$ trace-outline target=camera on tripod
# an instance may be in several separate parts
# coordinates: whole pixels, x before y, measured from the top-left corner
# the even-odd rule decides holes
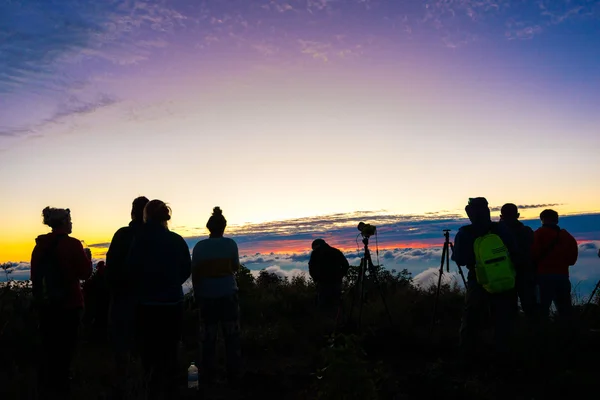
[[[368,238],[373,235],[376,234],[376,226],[362,222],[360,222],[357,227],[359,231],[360,231],[362,236]]]
[[[361,323],[363,304],[365,301],[365,285],[372,281],[378,289],[388,317],[391,326],[394,326],[393,322],[378,275],[378,270],[383,265],[374,265],[371,257],[371,253],[369,249],[369,238],[374,235],[377,235],[376,226],[362,222],[360,222],[357,227],[360,232],[364,246],[364,256],[361,260],[359,267],[357,280],[354,285],[354,294],[351,305],[349,316],[349,320],[351,320],[355,302],[358,302],[358,329],[360,329]],[[377,249],[377,255],[379,250]]]

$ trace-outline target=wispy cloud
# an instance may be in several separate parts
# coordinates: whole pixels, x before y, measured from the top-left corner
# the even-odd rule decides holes
[[[556,1],[540,0],[538,4],[542,16],[549,19],[547,23],[553,25],[557,25],[562,23],[567,20],[594,16],[600,9],[600,1]]]
[[[235,238],[243,254],[266,253],[305,253],[313,239],[320,237],[324,238],[330,243],[346,250],[361,249],[360,234],[357,228],[358,222],[363,221],[377,226],[378,236],[371,238],[371,245],[376,244],[383,249],[404,249],[393,253],[394,260],[407,261],[419,256],[438,257],[439,253],[427,252],[423,249],[443,242],[443,229],[449,229],[455,232],[462,226],[470,222],[461,214],[399,215],[382,212],[358,212],[354,213],[332,215],[236,226],[228,227],[228,234]],[[597,228],[600,224],[600,214],[563,216],[560,221],[562,227],[568,230],[580,241],[600,239],[600,233]],[[205,236],[191,233],[188,229],[187,240],[191,247]],[[536,230],[541,225],[538,219],[523,220],[523,222]],[[528,205],[530,209],[539,206],[544,207],[548,205]]]
[[[518,209],[520,210],[531,209],[548,208],[555,207],[563,205],[559,203],[553,203],[551,204],[531,204],[517,205]],[[501,211],[501,206],[494,206],[489,209],[493,212],[497,212]]]
[[[530,39],[572,21],[579,21],[599,16],[600,2],[583,0],[526,2],[511,0],[442,0],[420,3],[385,0],[372,1],[362,0],[250,0],[242,2],[226,2],[218,0],[168,2],[156,0],[89,2],[70,0],[58,2],[31,0],[26,2],[12,1],[0,3],[0,102],[24,95],[46,95],[45,100],[59,108],[64,94],[76,86],[94,81],[97,76],[111,76],[115,81],[155,62],[174,59],[174,55],[213,60],[224,53],[228,63],[233,53],[260,66],[308,65],[314,67],[348,64],[375,56],[379,50],[388,50],[400,43],[416,40],[426,40],[459,51],[475,42],[496,39]],[[2,105],[0,109],[0,138],[7,140],[30,135],[56,116],[27,114],[18,120]],[[120,98],[104,87],[93,94],[97,97]],[[69,112],[58,110],[56,117],[65,117]],[[81,114],[75,106],[73,113]]]
[[[27,7],[22,7],[19,2],[3,2],[0,8],[0,56],[0,93],[8,93],[28,85],[46,85],[46,81],[54,82],[56,76],[61,76],[61,66],[66,63],[79,62],[88,58],[98,57],[119,64],[128,64],[145,58],[148,54],[144,50],[150,44],[163,43],[165,39],[135,40],[142,30],[164,33],[172,30],[186,19],[181,13],[163,6],[156,2],[137,1],[133,3],[123,1],[96,3],[69,1],[58,3],[37,0],[27,2]]]
[[[88,61],[92,59],[104,60],[119,65],[130,65],[142,62],[150,58],[154,49],[181,42],[181,37],[172,36],[179,33],[222,41],[232,34],[237,38],[246,37],[247,45],[271,56],[273,48],[280,48],[285,40],[297,40],[300,45],[299,51],[321,61],[330,60],[332,54],[348,55],[356,47],[358,39],[368,33],[349,25],[343,33],[354,42],[341,49],[333,45],[333,41],[316,38],[312,31],[323,25],[323,34],[334,36],[333,29],[325,29],[326,25],[355,19],[360,12],[360,19],[371,22],[370,26],[387,21],[403,21],[403,26],[411,19],[410,32],[417,28],[416,20],[424,27],[431,26],[442,32],[440,38],[446,46],[455,48],[469,43],[483,34],[482,25],[503,21],[507,28],[505,35],[510,39],[530,38],[543,32],[545,26],[559,24],[566,20],[592,16],[598,12],[598,1],[542,1],[528,5],[522,2],[507,0],[439,0],[418,6],[387,0],[374,2],[363,0],[340,1],[330,0],[286,1],[266,1],[250,0],[244,4],[208,0],[200,4],[170,3],[149,0],[90,3],[73,0],[56,3],[39,0],[31,0],[23,8],[20,2],[3,2],[0,7],[0,93],[9,93],[27,85],[44,86],[60,85],[61,68],[67,63]],[[270,13],[277,13],[281,18],[269,18]],[[376,13],[374,9],[382,9],[386,13]],[[326,20],[320,18],[321,13],[327,15]]]
[[[306,54],[312,57],[312,58],[320,60],[324,62],[328,62],[329,58],[328,54],[331,49],[331,44],[314,41],[298,40],[300,45],[302,53]]]
[[[521,21],[509,21],[507,24],[507,30],[505,34],[508,40],[520,39],[524,40],[533,38],[535,36],[543,32],[542,26],[536,24],[534,25],[529,25],[528,23]]]
[[[20,2],[0,2],[0,103],[4,103],[0,110],[0,138],[21,138],[36,135],[48,125],[67,119],[71,116],[88,114],[116,103],[118,95],[93,87],[95,73],[106,73],[105,68],[112,66],[127,66],[147,60],[155,50],[167,47],[169,43],[169,36],[187,20],[184,15],[155,1],[120,1],[93,3],[70,0],[57,3],[38,0],[26,2],[26,7]],[[9,106],[22,103],[24,96],[37,103],[35,110],[25,113],[22,108],[11,113]]]
[[[60,123],[67,120],[71,117],[87,115],[101,109],[106,108],[118,103],[118,99],[105,93],[101,93],[89,99],[84,99],[74,95],[69,96],[68,98],[56,105],[55,109],[49,116],[30,124],[26,127],[11,125],[13,126],[4,126],[0,125],[0,137],[33,137],[39,135],[39,132],[49,125]]]

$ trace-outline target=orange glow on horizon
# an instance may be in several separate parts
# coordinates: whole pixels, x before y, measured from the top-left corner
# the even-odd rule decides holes
[[[240,254],[246,255],[250,249],[254,253],[268,254],[270,253],[283,255],[284,254],[293,254],[306,253],[311,251],[311,241],[301,240],[279,240],[277,241],[258,243],[246,243],[238,244]],[[428,248],[437,246],[435,242],[407,242],[387,243],[376,245],[375,241],[369,243],[369,247],[373,253],[378,246],[380,251],[401,248]],[[327,241],[330,245],[339,249],[345,252],[357,251],[362,252],[364,248],[363,244],[359,241],[360,247],[357,248],[355,243]],[[443,246],[443,241],[438,245]]]

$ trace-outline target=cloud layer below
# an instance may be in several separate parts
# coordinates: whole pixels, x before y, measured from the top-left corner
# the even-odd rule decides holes
[[[378,238],[371,237],[370,246],[374,262],[381,264],[386,268],[399,270],[406,269],[413,274],[415,284],[424,287],[437,280],[443,244],[443,229],[451,229],[454,233],[468,221],[455,214],[403,215],[394,215],[383,212],[358,212],[273,222],[230,228],[231,236],[239,245],[241,262],[256,273],[264,269],[281,276],[291,277],[307,273],[307,265],[310,255],[310,244],[315,238],[322,237],[332,245],[343,249],[351,265],[358,265],[363,254],[363,244],[358,240],[360,235],[356,227],[359,220],[377,225]],[[586,294],[590,292],[600,277],[600,260],[597,255],[600,244],[600,214],[561,216],[561,226],[573,234],[579,242],[579,262],[570,270],[575,293]],[[12,277],[16,279],[26,279],[29,274],[29,262],[16,263]],[[104,257],[108,243],[90,245],[97,261]],[[455,264],[450,264],[451,274],[444,274],[444,282],[461,282]],[[206,236],[185,237],[190,248]],[[540,226],[538,220],[525,220],[524,223],[535,229]]]

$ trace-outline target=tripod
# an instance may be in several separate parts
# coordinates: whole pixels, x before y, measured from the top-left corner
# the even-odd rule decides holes
[[[582,313],[582,316],[586,314],[587,310],[589,309],[589,305],[590,305],[594,298],[596,293],[600,286],[600,281],[598,281],[586,304]],[[598,257],[600,257],[600,249],[598,252]]]
[[[589,309],[589,305],[590,305],[594,298],[596,293],[600,286],[600,281],[598,281],[598,282],[590,296],[588,301],[586,304],[582,313],[582,316],[586,314],[587,310]]]
[[[371,258],[371,254],[368,246],[369,236],[363,236],[364,252],[364,256],[359,267],[359,271],[357,281],[354,288],[355,293],[352,299],[352,301],[348,319],[351,321],[355,302],[358,297],[358,317],[357,326],[360,331],[361,325],[362,313],[364,301],[364,294],[365,280],[367,269],[369,273],[368,277],[372,277],[377,287],[383,303],[391,326],[393,326],[392,318],[380,283],[377,274],[377,272]]]
[[[445,239],[442,253],[437,285],[436,294],[432,319],[431,330],[435,324],[435,320],[437,313],[437,309],[439,298],[441,286],[442,278],[444,271],[444,263],[446,266],[446,272],[449,272],[450,255],[450,251],[454,252],[454,247],[452,242],[450,242],[450,229],[443,229]],[[465,278],[461,267],[457,265],[459,273],[466,288],[467,286]]]

